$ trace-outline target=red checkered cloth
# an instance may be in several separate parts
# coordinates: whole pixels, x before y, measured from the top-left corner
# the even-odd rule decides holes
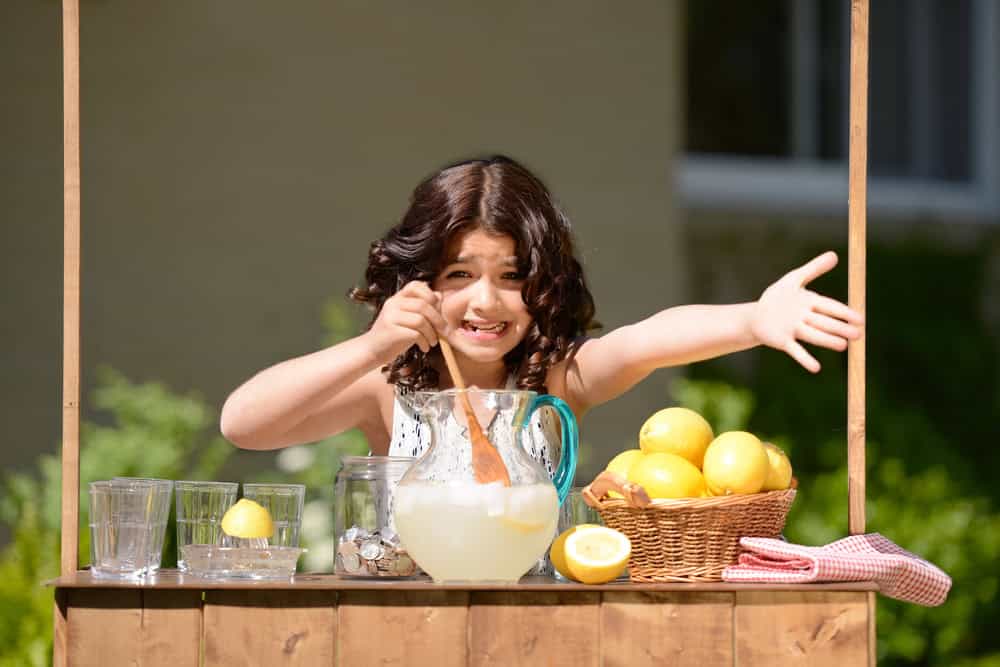
[[[863,581],[875,581],[886,596],[926,606],[937,606],[944,602],[951,587],[951,578],[935,565],[905,550],[878,533],[849,536],[818,548],[789,543],[778,539],[744,537],[739,541],[745,550],[739,557],[738,564],[725,568],[722,579],[731,582],[788,583]]]

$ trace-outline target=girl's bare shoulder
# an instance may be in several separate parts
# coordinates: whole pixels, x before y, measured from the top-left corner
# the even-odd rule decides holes
[[[585,336],[581,336],[574,341],[567,356],[549,368],[546,378],[546,383],[549,393],[558,397],[565,401],[578,417],[586,408],[585,402],[581,400],[576,394],[575,388],[580,386],[578,379],[577,355],[581,348],[588,342],[589,338]]]

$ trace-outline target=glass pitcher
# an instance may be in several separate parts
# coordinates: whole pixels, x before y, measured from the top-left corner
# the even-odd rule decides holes
[[[577,421],[566,403],[557,397],[518,390],[454,390],[414,393],[414,405],[431,429],[430,449],[402,477],[396,491],[394,510],[395,523],[402,545],[425,572],[438,582],[516,581],[538,561],[554,538],[560,506],[569,493],[575,474],[578,444]],[[561,425],[561,456],[553,480],[521,444],[533,413],[543,406],[551,406],[558,413]],[[509,473],[510,487],[498,482],[483,484],[476,481],[472,465],[472,451],[462,393],[468,399],[489,442],[496,448]]]

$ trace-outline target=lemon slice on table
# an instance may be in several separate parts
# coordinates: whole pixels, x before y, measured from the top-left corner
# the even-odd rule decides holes
[[[274,532],[274,524],[270,514],[266,508],[251,500],[243,498],[227,510],[221,522],[222,531],[232,537],[248,539],[257,538],[270,538]]]
[[[572,532],[566,539],[563,548],[567,569],[572,578],[585,584],[599,584],[614,580],[625,571],[631,551],[631,544],[627,536],[616,530],[602,525]]]

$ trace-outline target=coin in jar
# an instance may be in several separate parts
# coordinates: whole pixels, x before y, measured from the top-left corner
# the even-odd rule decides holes
[[[344,571],[350,574],[360,574],[363,568],[361,558],[356,554],[341,554],[340,556]]]
[[[383,550],[380,544],[375,541],[369,541],[362,544],[360,551],[361,557],[369,561],[373,561],[381,558],[383,554]]]

